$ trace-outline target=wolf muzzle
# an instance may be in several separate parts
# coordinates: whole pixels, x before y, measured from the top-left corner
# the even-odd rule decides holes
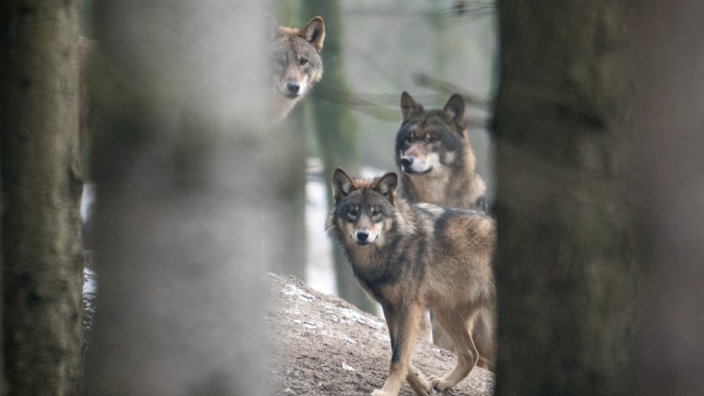
[[[299,82],[295,81],[291,81],[286,84],[286,95],[290,97],[297,97],[299,94],[301,90],[301,86]]]
[[[362,230],[357,230],[355,234],[355,239],[357,243],[362,244],[366,244],[370,242],[370,234],[368,231]]]
[[[359,229],[354,232],[352,236],[353,240],[360,245],[366,245],[374,242],[378,236],[378,235],[371,232],[363,229]]]
[[[401,157],[400,161],[401,165],[401,170],[405,173],[411,175],[423,175],[427,174],[433,170],[433,166],[430,166],[425,169],[421,170],[417,170],[413,167],[415,159],[413,156],[406,155]]]
[[[400,161],[402,166],[402,168],[405,172],[413,163],[413,157],[407,156],[403,156]]]

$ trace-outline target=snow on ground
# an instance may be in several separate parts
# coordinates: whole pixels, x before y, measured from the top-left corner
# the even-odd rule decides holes
[[[309,159],[307,167],[306,198],[306,211],[305,215],[306,223],[307,250],[306,283],[315,290],[328,294],[337,295],[336,281],[332,259],[332,244],[325,230],[325,222],[328,214],[327,193],[328,183],[323,181],[322,172],[322,167],[318,159]]]

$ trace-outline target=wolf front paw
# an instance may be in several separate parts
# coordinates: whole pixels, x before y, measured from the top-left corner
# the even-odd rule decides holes
[[[413,388],[414,391],[417,396],[431,396],[434,394],[432,386],[427,387],[429,388],[416,389],[418,388]]]
[[[442,377],[440,377],[430,376],[429,379],[433,389],[438,392],[443,392],[451,388],[454,384],[451,383]]]
[[[375,389],[371,394],[371,396],[397,396],[392,394],[382,389]]]
[[[433,385],[421,375],[417,372],[416,374],[407,378],[410,385],[414,391],[416,395],[421,396],[431,396],[433,393]]]

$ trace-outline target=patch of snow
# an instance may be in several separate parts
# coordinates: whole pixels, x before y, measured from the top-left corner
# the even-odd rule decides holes
[[[315,290],[328,294],[337,295],[336,279],[333,262],[332,243],[325,230],[325,224],[328,214],[327,191],[327,184],[322,181],[322,167],[318,159],[309,159],[307,167],[306,198],[305,220],[306,224],[307,244],[306,283]]]
[[[84,183],[83,188],[80,205],[80,213],[81,219],[83,223],[87,223],[89,218],[93,211],[93,207],[95,202],[95,186],[91,183]]]

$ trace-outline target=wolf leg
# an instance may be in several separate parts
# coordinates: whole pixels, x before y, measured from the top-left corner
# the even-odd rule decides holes
[[[449,335],[442,327],[435,316],[431,311],[431,315],[432,340],[433,344],[437,346],[445,349],[451,352],[455,352],[455,348],[454,343]]]
[[[466,323],[465,319],[460,317],[453,317],[449,318],[443,314],[438,316],[440,323],[452,338],[455,345],[457,357],[457,362],[455,366],[452,370],[441,377],[430,377],[433,388],[438,391],[444,391],[450,388],[466,377],[473,368],[478,363],[479,354]]]
[[[478,312],[472,323],[472,338],[479,352],[479,359],[478,366],[492,371],[494,370],[495,348],[494,319],[492,312],[484,309]]]
[[[432,393],[432,385],[420,371],[413,365],[409,362],[406,379],[416,394],[422,396],[430,396]],[[392,350],[394,349],[396,335],[397,333],[398,319],[393,308],[389,307],[384,308],[385,319],[386,319],[390,337]]]
[[[423,311],[421,305],[411,304],[412,305],[404,306],[397,310],[389,306],[384,306],[384,312],[390,334],[392,350],[392,354],[388,377],[383,387],[372,392],[372,396],[394,396],[398,394],[404,379],[408,379],[411,373],[418,374],[418,370],[414,367],[410,369],[410,362],[415,342],[416,335],[418,327],[418,322]],[[420,381],[420,376],[414,375],[411,384],[418,386],[421,390],[423,381]]]

